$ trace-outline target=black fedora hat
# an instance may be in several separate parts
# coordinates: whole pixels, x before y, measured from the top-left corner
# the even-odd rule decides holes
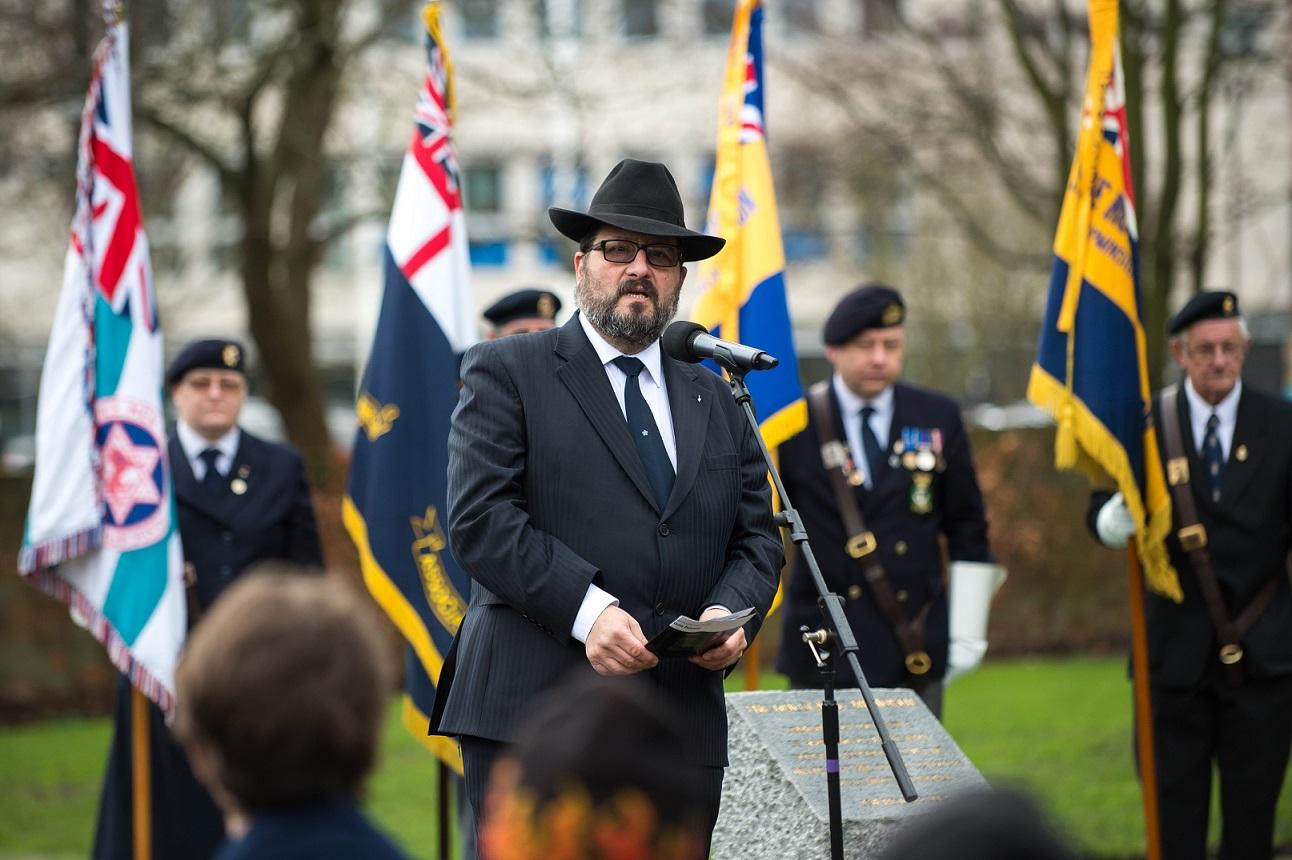
[[[553,224],[562,234],[577,242],[582,240],[602,223],[646,235],[678,238],[682,260],[701,260],[717,254],[725,244],[725,239],[695,232],[686,228],[682,202],[675,181],[666,167],[660,163],[630,159],[621,160],[609,173],[595,194],[586,213],[554,207],[549,207],[548,214]]]

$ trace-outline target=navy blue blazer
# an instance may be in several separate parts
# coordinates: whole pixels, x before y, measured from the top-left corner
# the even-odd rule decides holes
[[[1176,398],[1183,441],[1189,461],[1190,486],[1199,518],[1207,531],[1210,559],[1231,617],[1235,619],[1270,579],[1279,581],[1273,600],[1242,638],[1244,676],[1253,679],[1292,676],[1292,593],[1287,576],[1289,551],[1292,547],[1292,404],[1263,393],[1244,383],[1238,405],[1234,433],[1222,479],[1220,502],[1212,502],[1204,463],[1197,454],[1187,396],[1182,393]],[[1181,525],[1173,513],[1172,531],[1166,542],[1171,561],[1178,574],[1184,598],[1181,604],[1150,592],[1145,599],[1150,678],[1155,687],[1189,688],[1201,682],[1209,665],[1218,664],[1218,640],[1195,574],[1175,535]],[[1093,533],[1095,516],[1111,493],[1094,492],[1087,520]],[[1160,421],[1160,397],[1155,397],[1153,408],[1160,453],[1167,456]]]
[[[754,435],[724,380],[704,368],[662,358],[676,440],[677,474],[668,503],[659,508],[609,379],[576,316],[561,328],[482,343],[467,351],[462,364],[463,387],[449,437],[448,534],[456,559],[474,579],[469,607],[441,674],[431,731],[508,741],[535,696],[559,683],[568,672],[592,672],[583,644],[570,635],[574,621],[590,582],[614,595],[650,638],[682,613],[694,617],[711,604],[767,613],[775,593],[784,551],[772,521],[769,486]],[[676,700],[703,765],[724,766],[727,760],[723,673],[707,671],[681,658],[665,658],[648,674],[653,685]],[[759,626],[753,622],[745,631],[751,639]]]
[[[240,494],[231,490],[220,498],[213,498],[196,480],[178,439],[172,434],[168,447],[176,498],[179,526],[186,562],[192,565],[197,576],[196,591],[200,606],[205,610],[244,569],[260,561],[278,560],[308,567],[322,567],[323,559],[304,463],[295,449],[257,437],[243,430],[226,482],[246,490]]]
[[[250,829],[242,839],[226,841],[215,855],[215,860],[310,860],[329,857],[335,860],[404,860],[408,856],[366,818],[353,801],[346,799],[333,799],[257,812],[253,815]]]
[[[991,559],[984,506],[959,406],[951,397],[900,382],[894,386],[894,410],[887,451],[891,457],[905,427],[941,431],[943,469],[926,473],[933,477],[927,492],[914,486],[918,470],[899,465],[881,470],[872,489],[859,487],[854,491],[867,528],[875,534],[885,574],[909,618],[932,601],[925,627],[925,648],[934,663],[926,678],[935,679],[945,675],[948,640],[948,606],[940,539],[945,539],[950,560],[987,561]],[[810,420],[808,428],[780,446],[780,469],[788,497],[799,513],[827,585],[845,599],[845,611],[860,648],[860,662],[870,685],[888,687],[910,685],[901,648],[888,619],[876,605],[858,563],[846,553],[847,534],[837,508],[830,479],[822,463],[816,424]],[[816,630],[822,621],[815,588],[799,554],[789,580],[783,612],[783,634],[776,667],[800,685],[819,684],[816,666],[799,635],[800,624]],[[838,683],[852,685],[856,682],[840,671]],[[845,441],[841,417],[835,433]],[[836,416],[840,407],[831,389]]]

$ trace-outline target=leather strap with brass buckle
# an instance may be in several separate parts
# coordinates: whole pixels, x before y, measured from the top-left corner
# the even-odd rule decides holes
[[[868,530],[850,537],[846,545],[846,550],[851,558],[860,559],[873,552],[877,547],[877,541],[873,532]]]
[[[905,665],[909,673],[917,676],[926,674],[932,668],[932,661],[930,656],[924,651],[915,651],[905,655]]]
[[[1190,553],[1207,547],[1208,539],[1206,529],[1202,523],[1194,523],[1178,530],[1177,536],[1184,551]]]

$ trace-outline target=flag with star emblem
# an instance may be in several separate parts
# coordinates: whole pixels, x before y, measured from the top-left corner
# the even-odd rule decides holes
[[[107,34],[97,49],[79,137],[76,205],[61,294],[41,375],[37,416],[35,474],[19,563],[20,574],[33,584],[70,604],[76,618],[104,645],[112,662],[149,698],[168,713],[173,709],[174,669],[187,626],[180,540],[176,526],[162,411],[163,349],[133,162],[127,24],[109,13]]]
[[[475,341],[476,317],[469,281],[468,247],[458,164],[452,141],[452,67],[442,39],[438,1],[425,6],[427,64],[416,109],[414,132],[403,162],[387,232],[382,303],[372,348],[356,402],[358,424],[343,512],[344,523],[359,552],[363,576],[369,590],[407,640],[406,687],[403,715],[405,727],[448,765],[461,772],[461,761],[455,741],[426,733],[444,656],[464,615],[471,581],[448,550],[443,521],[447,490],[447,443],[451,416],[458,399],[458,358]]]

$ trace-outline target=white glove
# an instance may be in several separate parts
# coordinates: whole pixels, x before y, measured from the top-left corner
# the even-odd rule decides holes
[[[949,683],[958,677],[971,671],[979,666],[987,649],[987,639],[953,638],[949,643],[947,668],[945,676],[945,683]]]
[[[1136,533],[1136,525],[1126,505],[1122,494],[1118,491],[1102,507],[1096,516],[1096,532],[1099,539],[1105,546],[1115,549],[1124,549],[1127,545],[1128,539]]]
[[[949,588],[949,644],[946,683],[974,669],[981,663],[988,646],[986,638],[990,605],[993,597],[1006,578],[1005,570],[998,565],[984,562],[952,561],[948,570]]]

